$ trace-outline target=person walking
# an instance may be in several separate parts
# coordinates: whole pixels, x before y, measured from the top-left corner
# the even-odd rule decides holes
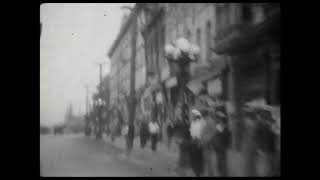
[[[167,126],[167,130],[168,144],[167,143],[168,151],[169,151],[171,146],[173,135],[173,125],[170,121]]]
[[[258,121],[255,136],[255,140],[257,145],[257,149],[260,155],[264,156],[266,160],[266,165],[267,169],[265,173],[266,176],[272,176],[276,175],[276,161],[275,163],[276,157],[276,134],[271,130],[272,123],[276,123],[275,122],[272,117],[270,112],[264,110],[260,110],[258,113]]]
[[[144,148],[146,144],[149,137],[148,122],[147,124],[146,120],[142,120],[140,128],[140,147],[143,148]]]
[[[277,175],[276,171],[277,165],[276,141],[277,137],[276,133],[272,130],[272,126],[275,122],[272,116],[270,111],[270,107],[263,102],[257,103],[252,103],[255,102],[260,102],[258,101],[253,101],[253,102],[247,103],[244,109],[246,117],[245,119],[247,130],[246,129],[247,135],[247,139],[246,144],[247,149],[245,149],[246,161],[246,170],[247,176],[253,176],[262,175],[262,174],[258,174],[257,167],[257,162],[259,156],[265,159],[265,166],[266,168],[264,172],[263,172],[263,176],[275,176]]]
[[[205,175],[211,177],[212,177],[216,174],[213,172],[215,172],[213,160],[214,149],[213,146],[213,139],[216,133],[216,126],[217,124],[214,117],[213,113],[212,112],[207,114],[203,113],[202,113],[206,122],[206,124],[203,129],[201,141],[202,147],[203,145],[204,157],[205,157],[204,164]]]
[[[155,152],[157,148],[158,137],[159,135],[160,128],[156,120],[154,119],[152,119],[149,123],[149,129],[151,137],[151,147],[152,151],[154,151]]]
[[[176,117],[176,121],[173,127],[173,135],[175,138],[175,140],[179,148],[179,155],[177,163],[176,169],[182,176],[185,174],[184,170],[190,167],[190,147],[191,141],[190,128],[190,124],[185,120],[183,120],[181,116],[177,116],[179,117]]]
[[[217,110],[219,111],[216,111],[216,117],[217,121],[216,130],[213,146],[216,153],[217,159],[217,169],[219,173],[220,176],[225,177],[228,175],[227,170],[227,152],[229,145],[230,147],[231,134],[229,129],[228,128],[227,118],[226,114],[222,111]]]
[[[190,131],[192,139],[190,149],[191,147],[190,152],[191,166],[196,176],[198,177],[202,175],[204,170],[204,158],[203,151],[200,140],[201,140],[202,131],[206,123],[202,115],[198,110],[194,109],[192,111],[193,116],[190,128]]]

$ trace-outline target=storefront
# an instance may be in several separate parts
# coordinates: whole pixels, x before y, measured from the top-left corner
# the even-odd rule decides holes
[[[247,137],[245,127],[243,107],[250,102],[258,101],[266,107],[270,107],[269,110],[274,118],[277,122],[278,130],[280,130],[280,69],[281,60],[280,51],[280,7],[274,6],[272,12],[261,23],[252,25],[244,24],[231,25],[228,29],[225,30],[223,38],[215,45],[214,52],[228,58],[227,89],[227,94],[226,98],[229,103],[229,109],[233,110],[229,112],[229,116],[231,119],[231,125],[233,137],[233,145],[234,149],[241,151],[243,143]],[[278,133],[280,138],[280,131]]]

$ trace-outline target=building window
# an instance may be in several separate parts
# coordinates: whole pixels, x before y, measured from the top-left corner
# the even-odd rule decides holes
[[[216,6],[216,26],[217,30],[223,29],[227,26],[229,25],[230,21],[230,3],[218,3]]]
[[[253,14],[252,5],[249,3],[244,3],[243,5],[242,3],[241,17],[243,22],[248,23],[252,22],[253,18]]]
[[[272,60],[269,59],[268,65],[267,84],[267,103],[273,105],[279,105],[280,103],[280,69],[279,65],[281,63],[278,61],[279,62]],[[275,66],[276,64],[276,68]]]
[[[159,45],[160,56],[159,58],[160,62],[160,66],[161,70],[163,66],[164,68],[165,63],[165,59],[163,57],[164,52],[165,36],[165,30],[164,26],[162,26],[160,32],[160,38]]]
[[[207,21],[206,26],[206,59],[210,58],[211,44],[211,22],[209,21]]]
[[[159,61],[159,38],[160,40],[159,34],[157,31],[155,34],[155,41],[152,43],[155,43],[154,46],[155,60],[156,64],[155,62],[156,67],[156,71],[157,73],[160,64]]]
[[[197,44],[200,48],[200,57],[198,58],[202,59],[202,55],[201,51],[202,53],[201,40],[201,29],[198,28],[196,34],[197,32],[197,36],[196,39],[197,37],[196,42]]]
[[[201,29],[198,28],[196,33],[197,33],[196,41],[197,45],[199,45],[200,47],[201,43]]]
[[[260,23],[264,20],[265,17],[264,16],[264,10],[262,6],[256,5],[252,7],[252,12],[254,15],[253,19],[255,24]]]
[[[191,38],[191,32],[188,28],[186,35],[187,38],[190,42]]]

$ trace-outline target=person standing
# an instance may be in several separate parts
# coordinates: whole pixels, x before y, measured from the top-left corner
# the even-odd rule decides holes
[[[154,119],[152,119],[149,124],[149,129],[151,137],[151,147],[152,151],[154,151],[155,152],[157,148],[157,144],[160,128],[156,120]]]
[[[171,122],[169,122],[167,126],[167,132],[168,142],[167,147],[168,145],[168,149],[169,151],[171,146],[173,135],[173,126]]]
[[[190,167],[190,153],[191,135],[189,130],[190,128],[190,124],[185,120],[180,119],[182,118],[181,116],[176,118],[176,122],[173,127],[173,130],[176,142],[179,148],[179,155],[177,163],[177,170],[182,174],[184,174],[184,169],[186,169]]]
[[[216,133],[216,125],[217,125],[213,114],[212,113],[208,113],[207,115],[204,113],[202,113],[206,122],[206,124],[204,128],[203,129],[201,141],[203,148],[205,160],[204,161],[205,172],[207,176],[212,177],[215,175],[214,170],[213,155],[214,151],[213,146],[213,139]]]
[[[257,118],[257,126],[255,134],[255,141],[257,145],[257,149],[259,153],[260,154],[265,157],[266,161],[267,170],[266,171],[266,176],[274,176],[276,171],[276,165],[275,161],[276,153],[276,135],[272,130],[272,124],[275,123],[272,117],[270,112],[263,110],[259,110]]]
[[[255,137],[256,128],[257,124],[257,119],[256,114],[253,109],[249,107],[245,107],[244,110],[244,115],[245,129],[244,134],[245,136],[243,144],[243,151],[245,162],[244,166],[245,176],[252,177],[256,177],[257,175],[256,159],[257,155],[257,145],[254,137]]]
[[[203,173],[204,167],[203,169],[204,164],[203,149],[202,149],[200,140],[201,140],[202,131],[206,123],[202,115],[198,110],[194,109],[193,108],[192,113],[194,116],[194,117],[191,123],[190,130],[191,135],[192,139],[190,149],[191,147],[190,152],[191,166],[193,170],[197,177],[201,176]]]
[[[142,120],[140,130],[140,147],[143,148],[144,148],[146,144],[149,137],[148,123],[144,120]]]
[[[213,146],[216,153],[217,159],[217,168],[220,175],[220,176],[225,177],[228,175],[227,170],[227,152],[229,145],[230,147],[231,134],[228,128],[227,117],[222,111],[216,111],[216,117],[217,121],[216,130],[215,136],[213,140],[214,140]]]

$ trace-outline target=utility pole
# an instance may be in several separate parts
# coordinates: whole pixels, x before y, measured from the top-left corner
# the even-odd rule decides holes
[[[89,89],[88,91],[88,85],[87,84],[85,85],[86,91],[86,114],[88,115],[89,111],[89,107],[88,100],[89,102],[88,96],[89,92],[88,94]]]
[[[85,85],[86,91],[86,110],[84,118],[85,116],[85,135],[88,136],[89,134],[89,133],[88,129],[90,128],[89,125],[89,111],[88,96],[88,84]]]
[[[131,62],[130,81],[130,95],[129,122],[129,126],[127,144],[127,153],[130,153],[133,147],[134,135],[134,130],[135,110],[135,62],[136,53],[137,35],[137,30],[138,32],[137,25],[137,17],[138,19],[137,10],[137,5],[136,4],[134,8],[128,7],[122,7],[122,9],[129,9],[131,12],[133,17],[132,21],[132,31],[131,50]]]
[[[103,127],[102,118],[102,104],[100,104],[101,102],[102,86],[102,67],[103,63],[98,63],[99,67],[99,78],[100,82],[99,80],[98,92],[98,96],[97,103],[98,101],[97,107],[98,122],[97,126],[98,126],[97,139],[101,139],[102,137],[102,125]]]
[[[102,64],[100,62],[99,66],[100,76],[100,88],[101,88],[102,84],[101,86],[102,80]],[[100,89],[100,90],[101,90],[101,89]]]

